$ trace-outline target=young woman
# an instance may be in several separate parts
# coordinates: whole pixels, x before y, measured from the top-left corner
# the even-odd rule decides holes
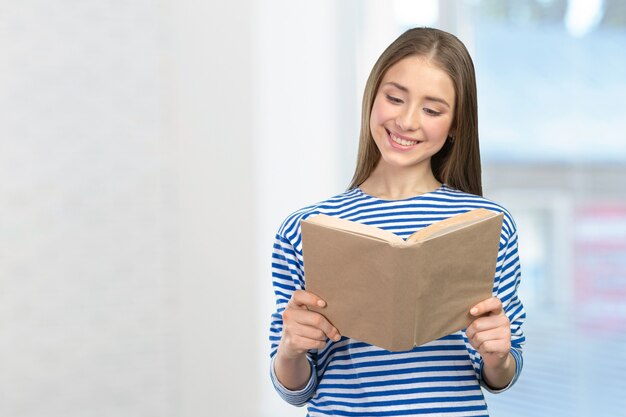
[[[308,405],[308,415],[375,416],[446,415],[453,416],[487,416],[488,412],[481,388],[500,393],[513,385],[522,370],[522,346],[525,340],[521,327],[526,316],[517,294],[520,277],[516,226],[511,216],[504,208],[482,197],[477,121],[476,85],[473,64],[465,46],[453,35],[436,29],[418,28],[405,32],[384,51],[371,72],[364,92],[359,150],[355,174],[348,190],[337,196],[293,213],[282,224],[276,236],[272,262],[273,282],[277,303],[270,330],[271,352],[271,378],[279,394],[292,405]],[[306,290],[306,278],[301,244],[300,221],[321,213],[367,224],[391,231],[403,238],[432,223],[477,208],[484,208],[504,214],[492,297],[475,305],[469,312],[475,319],[466,329],[405,352],[392,352],[342,336],[323,315],[309,310],[309,306],[325,306],[324,300]]]

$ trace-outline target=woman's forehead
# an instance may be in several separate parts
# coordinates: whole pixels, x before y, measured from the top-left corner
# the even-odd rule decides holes
[[[397,88],[411,94],[441,96],[448,100],[454,102],[455,93],[454,84],[448,73],[443,70],[432,60],[422,56],[410,56],[397,62],[388,69],[381,80],[381,88],[385,86],[389,86]]]

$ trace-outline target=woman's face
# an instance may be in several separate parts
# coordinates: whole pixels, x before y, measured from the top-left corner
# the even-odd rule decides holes
[[[389,68],[382,79],[373,104],[370,119],[370,129],[375,142],[381,154],[380,164],[387,164],[395,168],[408,168],[426,164],[430,165],[430,158],[442,148],[450,131],[454,113],[455,92],[452,80],[445,72],[422,56],[411,56],[401,60]]]

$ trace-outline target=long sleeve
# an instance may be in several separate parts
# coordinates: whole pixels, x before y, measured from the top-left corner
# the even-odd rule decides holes
[[[466,336],[465,342],[478,378],[483,388],[492,393],[499,393],[505,391],[515,384],[521,373],[523,366],[523,346],[525,338],[522,328],[526,315],[522,304],[518,297],[518,289],[520,282],[520,266],[518,250],[518,238],[515,224],[511,217],[506,213],[503,228],[504,238],[499,251],[495,275],[493,295],[499,298],[502,302],[504,311],[510,321],[511,333],[511,353],[516,362],[516,368],[514,376],[508,386],[498,390],[494,390],[487,386],[482,376],[483,364],[482,357],[470,344]]]
[[[272,382],[278,394],[287,402],[293,405],[300,406],[305,405],[313,395],[317,386],[317,374],[312,354],[307,355],[311,367],[311,376],[307,384],[302,390],[296,391],[289,390],[282,385],[276,376],[274,369],[274,360],[281,337],[283,326],[282,314],[295,290],[304,288],[302,264],[299,260],[299,255],[289,241],[278,233],[274,241],[272,256],[272,276],[273,288],[276,299],[276,311],[272,314],[269,339],[271,344],[271,358],[270,375]]]
[[[279,395],[292,405],[306,405],[309,416],[344,414],[349,415],[442,415],[488,415],[487,407],[482,386],[482,358],[474,351],[462,332],[455,333],[405,352],[391,352],[344,335],[340,341],[327,343],[324,349],[308,351],[311,378],[307,381],[299,381],[305,386],[300,392],[285,390],[273,375],[272,379]],[[384,200],[365,194],[358,188],[350,190],[292,213],[284,221],[277,232],[272,255],[272,274],[276,303],[270,330],[271,357],[274,361],[284,328],[282,315],[295,290],[306,288],[300,221],[321,213],[381,228],[404,238],[433,223],[470,210],[481,208],[504,213],[504,223],[501,231],[492,293],[501,299],[511,323],[512,350],[517,366],[515,377],[510,385],[516,381],[522,368],[522,348],[524,336],[521,330],[525,315],[517,294],[520,276],[516,234],[513,220],[504,207],[480,196],[468,194],[443,185],[435,191],[403,200]]]

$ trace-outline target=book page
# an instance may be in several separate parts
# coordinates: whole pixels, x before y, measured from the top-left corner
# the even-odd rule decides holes
[[[375,227],[335,217],[322,214],[304,220],[304,221],[342,231],[386,242],[401,243],[405,241],[402,238],[388,231]]]
[[[453,216],[444,220],[436,222],[429,226],[414,233],[407,238],[407,242],[418,242],[437,237],[463,228],[464,227],[474,224],[489,218],[497,216],[499,214],[489,210],[483,209],[476,209],[468,212]]]

